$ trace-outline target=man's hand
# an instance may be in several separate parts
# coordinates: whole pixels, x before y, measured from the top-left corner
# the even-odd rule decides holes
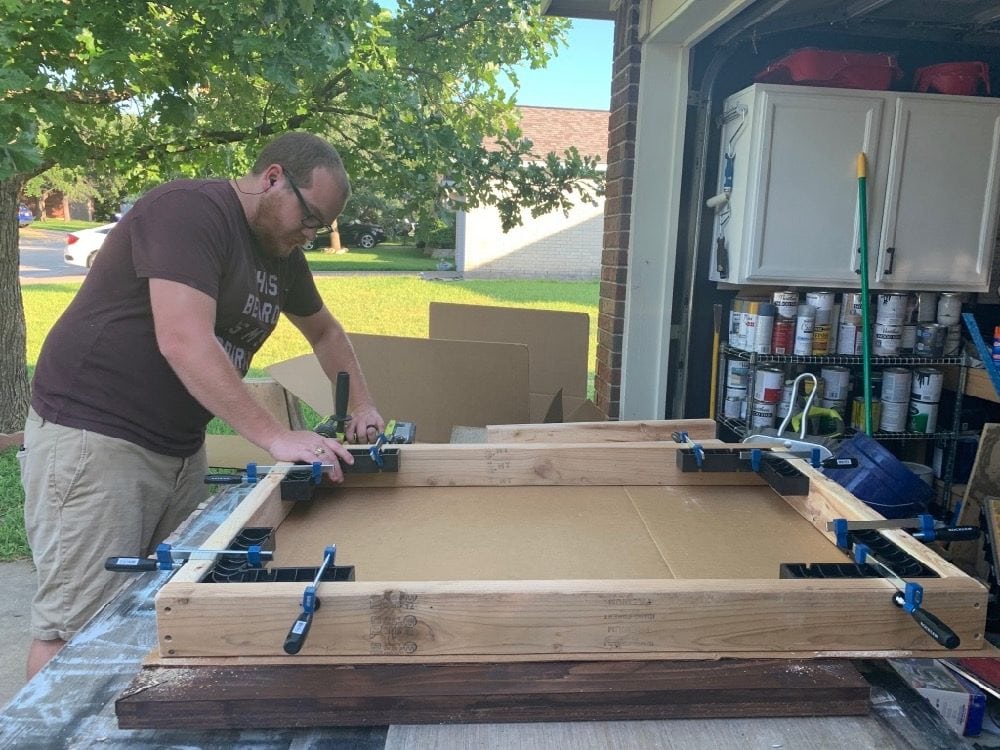
[[[352,443],[372,443],[385,428],[386,422],[372,404],[359,408],[353,412],[351,420],[345,426],[345,439]]]
[[[340,464],[353,465],[354,459],[347,448],[336,439],[326,438],[312,431],[287,431],[271,443],[266,449],[276,459],[282,461],[301,461],[310,464],[317,461],[327,465],[323,472],[333,483],[341,483],[345,476]]]

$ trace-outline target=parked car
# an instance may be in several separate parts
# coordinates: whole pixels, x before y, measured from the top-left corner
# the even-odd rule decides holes
[[[338,224],[341,245],[371,249],[386,239],[385,230],[379,225],[356,221]],[[303,246],[303,250],[310,250],[330,247],[331,241],[329,232],[318,232],[313,242]]]
[[[24,227],[31,223],[35,218],[31,210],[25,204],[19,204],[18,209],[18,227]]]
[[[90,268],[94,261],[107,235],[116,223],[110,223],[94,228],[79,230],[66,235],[66,247],[64,258],[67,264]]]

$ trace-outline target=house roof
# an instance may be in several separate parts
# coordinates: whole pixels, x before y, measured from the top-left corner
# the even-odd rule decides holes
[[[542,158],[552,151],[561,157],[568,148],[574,145],[582,156],[596,157],[601,164],[605,164],[607,160],[609,120],[610,112],[603,110],[518,106],[521,117],[520,125],[524,137],[533,142],[532,154]],[[484,145],[489,151],[495,148],[491,142]]]

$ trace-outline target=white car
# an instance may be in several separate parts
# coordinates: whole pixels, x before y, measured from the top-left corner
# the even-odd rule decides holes
[[[64,259],[67,264],[90,268],[108,233],[115,226],[114,222],[102,226],[77,231],[67,234]]]

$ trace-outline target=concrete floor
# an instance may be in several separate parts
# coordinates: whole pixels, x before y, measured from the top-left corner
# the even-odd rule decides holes
[[[25,683],[25,663],[30,642],[29,627],[29,606],[36,587],[35,571],[31,561],[0,562],[0,631],[4,637],[6,647],[0,650],[0,707],[6,705]]]

